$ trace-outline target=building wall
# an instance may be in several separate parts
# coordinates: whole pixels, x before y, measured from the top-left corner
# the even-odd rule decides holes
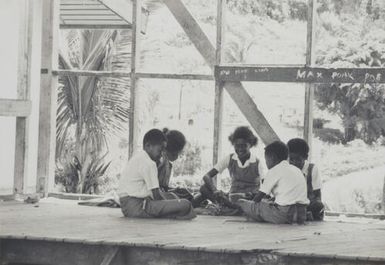
[[[19,31],[20,21],[22,17],[24,6],[27,0],[0,0],[0,31],[3,37],[0,43],[0,98],[17,99],[17,89]],[[38,113],[39,107],[40,74],[41,32],[41,0],[29,1],[33,3],[34,17],[32,43],[33,41],[32,61],[31,90],[30,94],[32,102],[32,112],[30,118],[29,128],[28,172],[27,191],[32,193],[35,189],[37,162]],[[13,179],[15,147],[15,135],[16,117],[0,117],[0,183],[0,194],[8,194],[12,193],[13,187]]]

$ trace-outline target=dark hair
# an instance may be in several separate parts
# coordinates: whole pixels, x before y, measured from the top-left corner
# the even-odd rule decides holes
[[[308,144],[307,143],[304,139],[298,138],[294,138],[290,140],[289,140],[287,144],[289,151],[289,153],[294,153],[299,155],[307,159],[308,158],[309,148]]]
[[[151,144],[152,145],[162,144],[162,142],[167,142],[167,140],[163,132],[158,129],[151,129],[144,135],[143,142],[143,146],[147,143]]]
[[[257,145],[258,141],[258,139],[249,128],[250,127],[244,126],[239,126],[241,127],[237,127],[234,131],[229,137],[229,141],[233,144],[234,143],[236,139],[244,139],[252,146],[253,146]]]
[[[186,143],[186,140],[184,134],[177,130],[169,130],[166,128],[164,128],[163,131],[164,135],[166,136],[167,142],[166,150],[170,152],[178,152],[182,151]]]
[[[285,143],[284,143],[280,141],[274,141],[274,142],[270,144],[265,147],[265,155],[272,155],[276,157],[279,161],[276,162],[279,162],[289,159],[288,158],[288,148]]]

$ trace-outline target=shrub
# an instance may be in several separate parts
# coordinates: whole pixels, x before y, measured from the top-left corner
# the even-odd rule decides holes
[[[319,138],[321,141],[334,144],[343,143],[345,143],[344,135],[341,131],[337,129],[327,128],[322,128],[320,129],[315,129],[314,132],[315,136]]]
[[[175,162],[173,168],[174,174],[175,176],[184,175],[193,175],[198,171],[200,170],[202,162],[201,161],[201,148],[195,143],[193,144],[187,143],[182,154],[179,159]]]

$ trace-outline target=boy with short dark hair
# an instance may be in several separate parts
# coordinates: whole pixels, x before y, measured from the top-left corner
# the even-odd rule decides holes
[[[288,163],[288,148],[282,141],[276,141],[265,147],[265,158],[268,169],[269,169],[259,190],[252,201],[240,199],[237,203],[246,215],[253,220],[261,222],[266,222],[278,224],[289,223],[296,221],[303,224],[306,216],[305,208],[308,202],[306,191],[306,183],[300,170]],[[268,195],[272,195],[274,201],[261,200]]]
[[[176,161],[182,152],[186,144],[186,139],[183,133],[177,130],[170,130],[164,127],[163,132],[167,140],[167,145],[161,157],[157,166],[158,168],[158,176],[161,193],[164,198],[175,199],[182,198],[190,201],[194,198],[190,191],[185,188],[177,187],[170,187],[170,179],[172,172],[173,162]]]
[[[314,220],[319,221],[323,220],[324,216],[324,205],[321,200],[321,181],[318,169],[315,164],[308,162],[309,147],[306,141],[300,138],[293,138],[287,143],[289,150],[289,160],[291,164],[299,168],[302,172],[305,177],[307,185],[307,195],[310,202],[307,208],[307,220],[310,221]]]
[[[136,152],[126,165],[122,173],[118,190],[118,194],[120,198],[121,210],[126,217],[154,218],[159,217],[183,219],[193,219],[196,215],[193,210],[191,203],[187,200],[181,199],[164,200],[160,193],[159,187],[158,172],[156,163],[160,158],[167,144],[167,140],[164,134],[159,129],[152,129],[145,134],[143,141],[143,149]]]

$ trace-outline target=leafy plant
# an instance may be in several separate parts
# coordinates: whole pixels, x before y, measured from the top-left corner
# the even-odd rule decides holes
[[[73,161],[77,160],[81,168],[78,172],[78,180],[69,181],[69,190],[74,191],[73,183],[77,183],[76,192],[88,192],[92,186],[95,191],[95,182],[89,177],[97,177],[99,172],[104,172],[107,167],[95,167],[95,161],[101,164],[100,157],[105,158],[103,154],[108,150],[107,137],[121,133],[127,124],[129,109],[129,78],[121,78],[78,76],[73,75],[69,76],[62,76],[59,81],[58,94],[57,127],[57,139],[56,160],[60,167],[66,169],[62,173],[70,170],[73,177]],[[59,65],[61,69],[103,70],[121,70],[129,68],[130,56],[130,45],[131,35],[129,31],[93,30],[71,30],[65,33],[59,57]],[[62,159],[65,153],[64,146],[67,141],[74,143],[70,159]],[[63,163],[69,163],[69,165],[59,165]]]
[[[375,15],[378,6],[377,1],[356,0],[348,3],[344,0],[323,0],[321,4],[323,12],[319,14],[321,27],[318,38],[317,64],[329,67],[384,67],[385,63],[385,40],[384,36],[385,30],[384,24],[385,16]],[[377,140],[380,136],[385,134],[385,86],[381,84],[323,84],[317,86],[315,96],[318,106],[340,116],[345,129],[344,136],[347,143],[357,138],[363,139],[367,143],[371,143]],[[357,10],[350,9],[353,5]]]
[[[71,160],[64,164],[62,168],[57,166],[55,174],[55,184],[62,184],[65,192],[74,193],[79,192],[87,194],[97,193],[100,183],[101,177],[103,177],[111,162],[105,163],[104,160],[105,156],[98,159],[94,159],[89,163],[86,164],[87,168],[83,168],[79,160],[76,156],[70,158]],[[83,179],[81,175],[82,171],[85,177]],[[79,190],[78,186],[81,186],[81,190]]]

